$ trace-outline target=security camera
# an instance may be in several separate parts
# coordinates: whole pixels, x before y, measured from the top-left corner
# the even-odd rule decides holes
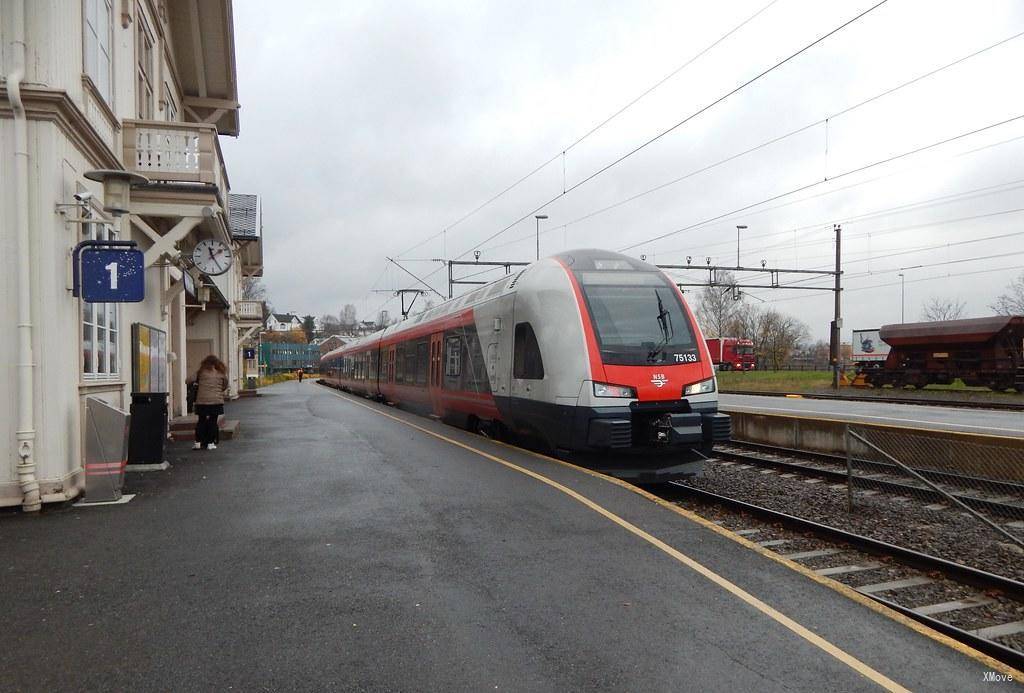
[[[94,193],[87,191],[75,193],[73,196],[76,201],[82,203],[87,202],[93,198]]]

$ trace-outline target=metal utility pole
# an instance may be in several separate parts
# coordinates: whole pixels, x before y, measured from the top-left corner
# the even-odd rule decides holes
[[[898,274],[901,280],[901,324],[905,322],[905,276],[902,272]]]
[[[833,377],[832,386],[835,391],[839,389],[841,349],[841,330],[842,326],[841,307],[841,225],[837,224],[833,227],[835,231],[835,273],[834,278],[835,282],[834,297],[834,316],[832,334],[832,351],[831,356],[833,367]]]
[[[741,230],[744,230],[748,228],[746,225],[736,225],[737,233],[737,258],[736,267],[739,268],[740,266],[740,236]]]
[[[544,220],[548,219],[548,215],[535,215],[536,223],[536,259],[539,260],[539,228],[540,220]]]

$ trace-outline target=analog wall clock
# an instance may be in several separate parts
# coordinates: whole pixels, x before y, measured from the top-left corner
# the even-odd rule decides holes
[[[208,275],[219,275],[225,273],[231,266],[233,259],[231,249],[222,241],[215,239],[206,239],[199,242],[194,248],[192,254],[192,260],[197,268]]]

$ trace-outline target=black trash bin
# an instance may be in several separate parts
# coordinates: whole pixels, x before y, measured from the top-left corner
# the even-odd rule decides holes
[[[168,393],[132,393],[130,426],[128,463],[133,464],[161,464],[164,460],[164,448],[167,435],[168,417]]]

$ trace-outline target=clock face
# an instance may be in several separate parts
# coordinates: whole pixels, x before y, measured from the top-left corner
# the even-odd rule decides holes
[[[232,263],[232,256],[230,248],[222,242],[216,239],[206,239],[199,242],[193,249],[192,258],[197,268],[209,275],[219,275],[225,273],[230,267]]]

